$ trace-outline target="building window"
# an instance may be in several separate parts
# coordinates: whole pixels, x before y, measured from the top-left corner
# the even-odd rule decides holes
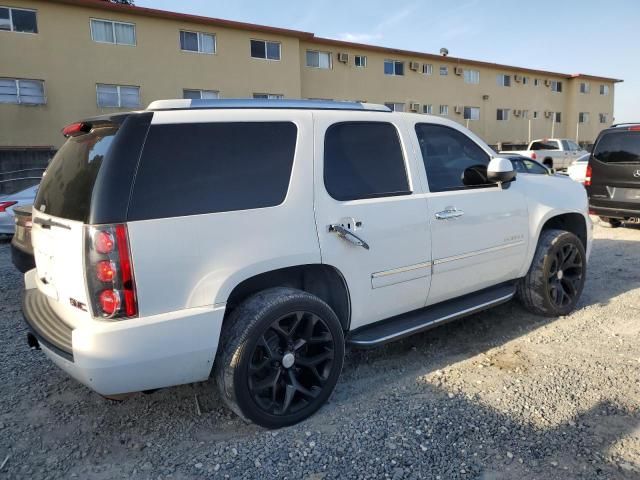
[[[108,107],[121,108],[136,107],[140,106],[140,87],[136,86],[128,86],[101,84],[97,84],[97,103],[99,107]]]
[[[558,81],[551,81],[551,91],[554,92],[562,92],[562,82]]]
[[[183,98],[188,99],[219,99],[219,92],[211,90],[187,89],[183,89]]]
[[[605,124],[608,123],[608,114],[604,113],[600,113],[599,116],[599,121],[601,124]]]
[[[253,96],[254,99],[283,99],[285,95],[281,94],[277,94],[259,93],[254,93]]]
[[[405,103],[404,105],[404,103],[386,102],[385,102],[384,106],[386,106],[391,110],[395,112],[404,112]]]
[[[561,123],[561,112],[554,112],[554,119],[555,123]]]
[[[427,104],[423,105],[423,113],[426,114],[432,114],[433,112],[432,105],[430,104]]]
[[[524,119],[528,119],[529,115],[529,111],[527,110],[522,110],[522,118]]]
[[[331,53],[327,52],[315,51],[307,50],[306,55],[306,65],[307,67],[323,69],[328,69],[332,68],[331,61]]]
[[[423,64],[422,67],[422,73],[426,75],[432,75],[433,71],[433,65],[431,64]]]
[[[448,105],[440,105],[439,110],[439,115],[446,116],[450,115],[449,114],[449,110]]]
[[[609,86],[604,84],[601,84],[600,87],[600,95],[609,95]]]
[[[538,117],[538,111],[533,111],[533,119],[537,119]]]
[[[384,75],[400,76],[404,75],[404,62],[400,61],[390,60],[384,60]]]
[[[579,116],[578,121],[580,123],[589,123],[589,113],[587,112],[579,112]]]
[[[37,15],[35,10],[31,10],[5,7],[0,7],[0,31],[8,31],[24,33],[38,33],[37,24]]]
[[[356,67],[365,68],[367,65],[367,57],[365,56],[359,55],[355,55],[354,58],[355,65]]]
[[[439,70],[439,74],[442,76],[447,76],[448,74],[448,66],[440,66]]]
[[[541,81],[537,78],[535,78],[534,81],[534,86],[537,86],[535,87],[539,86],[540,82]]]
[[[511,75],[499,74],[497,76],[497,83],[499,86],[510,87],[511,83]]]
[[[465,83],[472,84],[479,84],[480,76],[480,72],[476,70],[469,70],[465,69],[464,72],[464,79]]]
[[[210,34],[198,32],[184,31],[180,31],[180,46],[181,50],[185,51],[210,54],[216,53],[216,37],[214,34]]]
[[[523,76],[522,79],[522,84],[524,85],[528,85],[529,83],[529,77],[525,76]]]
[[[478,107],[470,107],[466,106],[465,105],[463,115],[464,113],[464,119],[467,120],[473,120],[471,121],[479,120],[480,116],[480,108]]]
[[[508,109],[497,109],[497,120],[500,121],[507,121],[509,120],[509,116],[510,110]]]
[[[590,92],[590,84],[586,82],[582,82],[581,84],[580,82],[580,87],[579,89],[580,93],[585,94],[591,93]]]
[[[251,40],[250,43],[251,57],[254,58],[272,60],[281,60],[281,44],[277,42],[261,40]]]
[[[117,22],[107,20],[91,19],[91,33],[93,41],[101,43],[108,43],[122,45],[136,45],[136,36],[135,25],[130,23]]]
[[[44,92],[44,82],[39,80],[4,78],[0,78],[0,103],[6,103],[32,105],[46,104],[46,98]]]

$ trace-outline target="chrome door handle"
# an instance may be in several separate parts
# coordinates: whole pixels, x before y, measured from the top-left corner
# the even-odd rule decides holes
[[[435,218],[438,220],[444,220],[456,218],[461,217],[465,212],[454,207],[449,207],[442,211],[435,213]]]
[[[347,241],[356,246],[360,246],[366,250],[370,249],[369,245],[362,239],[349,230],[345,228],[341,225],[335,224],[331,224],[328,228],[329,232],[335,233],[341,238]]]

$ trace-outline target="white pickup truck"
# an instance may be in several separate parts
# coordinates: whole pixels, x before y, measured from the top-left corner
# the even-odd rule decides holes
[[[538,161],[549,168],[553,168],[557,170],[565,170],[579,157],[588,153],[572,140],[564,139],[538,139],[530,143],[527,150],[517,151],[501,151],[500,153],[524,155]]]

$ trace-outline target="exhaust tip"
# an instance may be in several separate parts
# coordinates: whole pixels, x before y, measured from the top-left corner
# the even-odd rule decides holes
[[[31,349],[40,350],[40,347],[38,339],[31,333],[27,333],[27,343],[28,345]]]

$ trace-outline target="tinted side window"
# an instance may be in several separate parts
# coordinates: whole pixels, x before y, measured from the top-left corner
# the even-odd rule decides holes
[[[138,220],[260,208],[279,205],[284,201],[288,189],[296,145],[297,127],[291,122],[231,122],[227,123],[210,123],[151,125],[135,182],[129,213],[129,220]]]
[[[538,141],[533,143],[531,146],[531,150],[554,150],[559,149],[558,143],[555,141]]]
[[[463,182],[463,178],[473,179],[486,173],[486,168],[490,160],[489,155],[467,136],[461,132],[452,128],[440,125],[430,124],[416,124],[415,128],[421,150],[429,185],[430,191],[436,192],[463,188],[467,188]],[[474,169],[466,170],[470,167],[475,167]]]
[[[601,162],[612,163],[625,163],[636,164],[640,163],[640,131],[624,131],[620,132],[613,132],[604,134],[597,143],[594,148],[593,157]]]
[[[332,125],[325,133],[324,166],[324,181],[327,191],[334,199],[342,201],[378,197],[411,194],[403,155],[397,130],[392,124],[381,122],[345,122]]]

